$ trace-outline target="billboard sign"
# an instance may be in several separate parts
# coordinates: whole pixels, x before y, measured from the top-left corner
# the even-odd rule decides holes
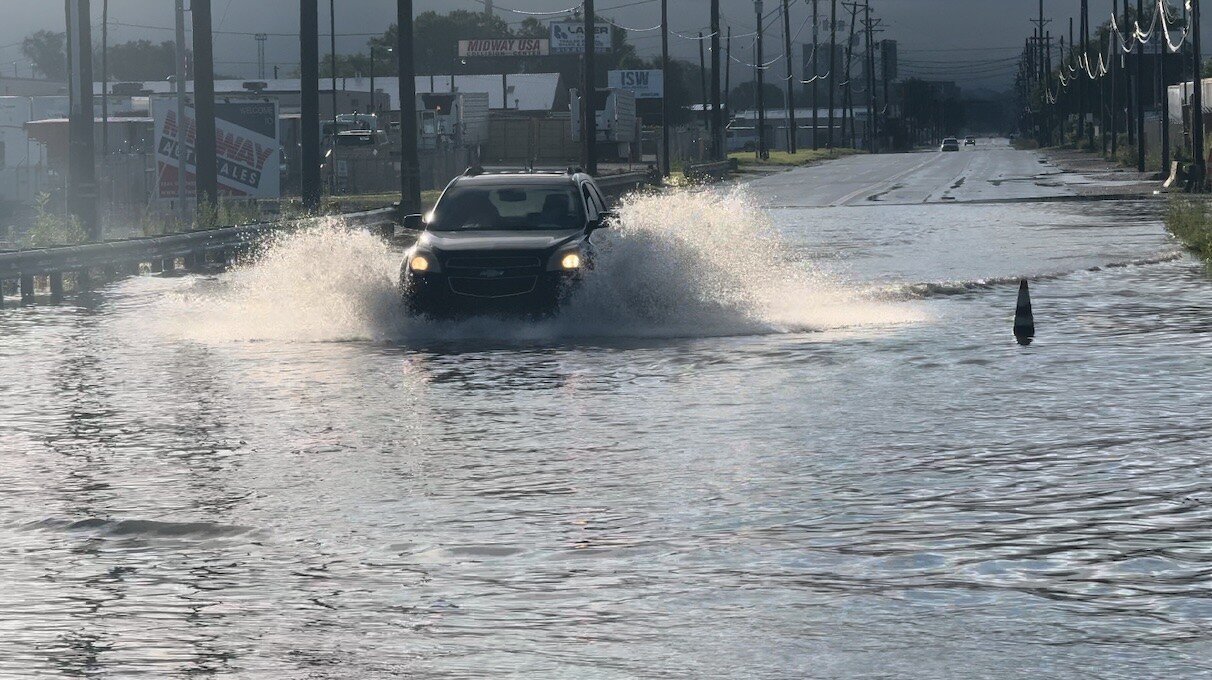
[[[654,70],[613,70],[608,72],[608,86],[612,89],[628,90],[635,94],[636,99],[660,99],[663,95],[663,70],[656,69]]]
[[[579,54],[584,52],[585,42],[585,27],[583,22],[573,21],[558,21],[550,23],[550,54]],[[595,53],[602,54],[611,52],[611,27],[609,23],[597,22],[594,28],[594,35]]]
[[[278,105],[275,99],[222,99],[215,103],[216,146],[219,192],[222,196],[272,198],[280,197],[280,147],[278,137]],[[176,199],[178,192],[178,156],[183,152],[186,160],[185,193],[187,197],[195,197],[195,113],[191,102],[185,106],[185,121],[178,121],[175,96],[153,98],[152,111],[155,129],[157,172],[157,196],[162,199]]]
[[[462,40],[458,41],[458,57],[511,57],[544,56],[549,54],[549,39],[488,39]]]

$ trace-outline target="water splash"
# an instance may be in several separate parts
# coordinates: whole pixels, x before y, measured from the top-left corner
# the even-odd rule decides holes
[[[162,325],[169,333],[203,341],[236,341],[269,340],[301,341],[388,340],[398,337],[402,321],[396,282],[401,256],[379,238],[364,230],[348,227],[341,219],[329,218],[308,229],[276,235],[262,247],[256,259],[236,267],[221,277],[201,281],[168,297]]]
[[[256,260],[216,279],[201,281],[172,296],[165,324],[172,333],[207,341],[275,340],[296,341],[364,340],[402,342],[467,339],[528,340],[597,337],[690,337],[797,332],[919,321],[922,315],[910,304],[878,301],[813,271],[810,262],[796,261],[765,213],[743,189],[724,191],[683,190],[628,198],[619,205],[620,225],[594,236],[600,247],[595,267],[558,317],[538,322],[484,318],[438,322],[407,317],[399,302],[397,283],[402,253],[373,235],[331,219],[313,228],[276,237]]]
[[[796,260],[766,213],[742,187],[729,190],[682,190],[654,196],[633,196],[620,204],[621,225],[605,237],[598,268],[590,275],[564,317],[599,333],[621,328],[632,334],[722,335],[812,331],[833,328],[911,322],[922,317],[907,307],[872,301],[861,291],[849,288],[814,270],[810,262]]]

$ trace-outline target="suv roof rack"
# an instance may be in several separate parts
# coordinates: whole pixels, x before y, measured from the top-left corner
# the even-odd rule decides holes
[[[554,175],[571,175],[583,172],[582,168],[576,167],[569,167],[565,169],[549,168],[536,168],[532,166],[520,167],[503,167],[487,169],[482,166],[477,165],[469,166],[462,174],[462,176],[471,177],[483,175],[498,174],[531,174]]]

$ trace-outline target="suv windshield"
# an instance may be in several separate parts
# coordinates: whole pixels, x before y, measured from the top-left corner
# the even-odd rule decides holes
[[[453,186],[443,195],[434,210],[427,228],[435,231],[492,230],[577,229],[585,225],[584,209],[572,183],[549,184],[533,184]]]

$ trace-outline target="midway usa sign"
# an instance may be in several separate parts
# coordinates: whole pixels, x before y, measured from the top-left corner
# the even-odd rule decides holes
[[[546,56],[550,53],[548,39],[476,39],[458,41],[458,57],[507,57]]]
[[[636,99],[660,99],[663,95],[663,70],[616,70],[608,71],[608,87],[612,89],[628,90],[634,93]]]
[[[280,148],[278,138],[278,105],[275,100],[258,98],[216,100],[216,155],[220,195],[239,197],[276,198],[280,196]],[[185,121],[177,121],[176,97],[156,97],[151,100],[155,131],[157,174],[157,197],[163,200],[177,199],[178,193],[178,156],[184,146],[185,160],[185,196],[196,196],[195,125],[195,112],[191,102],[185,106]]]

